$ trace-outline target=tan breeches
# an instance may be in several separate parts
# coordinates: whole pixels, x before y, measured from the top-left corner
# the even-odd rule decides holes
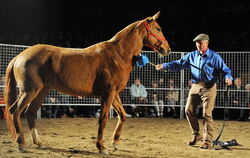
[[[199,127],[198,118],[196,112],[196,108],[200,105],[202,105],[202,109],[203,109],[202,113],[203,119],[203,140],[207,140],[212,141],[213,124],[212,111],[213,111],[216,97],[216,84],[212,85],[213,86],[208,86],[202,83],[198,83],[200,84],[192,84],[192,86],[189,92],[188,98],[187,100],[186,107],[185,111],[187,119],[191,128],[193,135],[199,135]]]

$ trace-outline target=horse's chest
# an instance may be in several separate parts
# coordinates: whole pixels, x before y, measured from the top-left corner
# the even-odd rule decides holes
[[[118,78],[117,85],[117,87],[121,90],[123,90],[126,86],[129,79],[130,74],[129,73],[127,74],[120,74]]]
[[[129,78],[130,74],[132,70],[132,67],[127,65],[119,65],[109,64],[108,66],[102,69],[103,75],[105,79],[111,87],[116,87],[116,89],[120,91],[121,90],[125,88]]]

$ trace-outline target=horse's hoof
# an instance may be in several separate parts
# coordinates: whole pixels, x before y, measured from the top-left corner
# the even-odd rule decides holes
[[[104,150],[100,150],[99,153],[101,154],[108,155],[109,153],[105,148]]]
[[[26,151],[25,147],[21,146],[18,147],[18,148],[20,152],[25,153]]]
[[[44,149],[45,147],[42,143],[38,143],[37,146],[38,149]]]
[[[119,144],[113,143],[113,146],[115,151],[119,149],[118,148]]]

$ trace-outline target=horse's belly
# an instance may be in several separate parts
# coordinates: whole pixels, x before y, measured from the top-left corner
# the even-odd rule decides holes
[[[64,93],[66,93],[70,95],[85,96],[90,96],[95,95],[93,91],[93,83],[89,82],[89,80],[88,79],[84,80],[80,79],[81,78],[77,78],[71,79],[69,77],[69,79],[61,81],[58,82],[55,88]]]
[[[79,96],[86,96],[84,97],[91,96],[96,96],[93,92],[93,91],[88,90],[84,89],[76,88],[78,89],[66,87],[55,87],[56,90],[63,93],[68,95]]]

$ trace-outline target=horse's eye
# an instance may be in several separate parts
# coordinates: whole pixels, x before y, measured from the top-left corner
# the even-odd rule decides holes
[[[157,31],[161,32],[161,28],[156,28]]]

